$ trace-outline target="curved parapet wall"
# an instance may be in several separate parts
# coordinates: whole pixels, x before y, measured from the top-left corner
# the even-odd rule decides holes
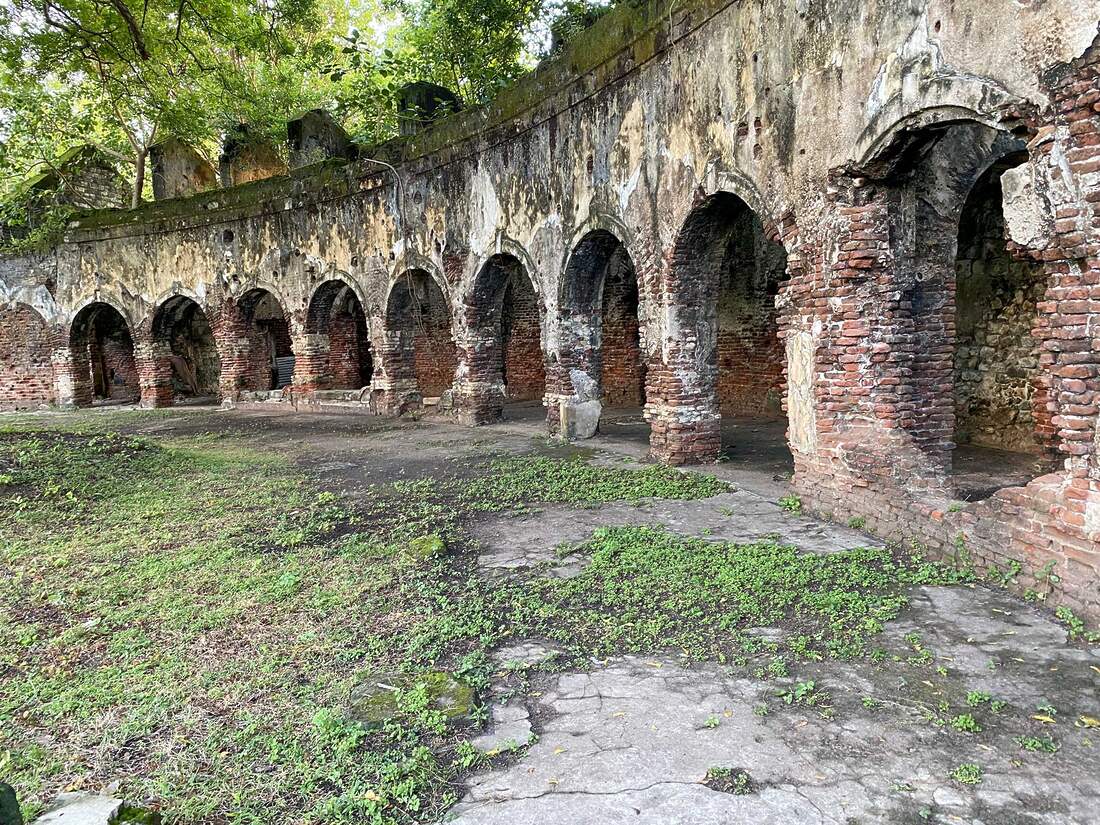
[[[1100,613],[1100,493],[1098,232],[1100,157],[1096,5],[1076,0],[1013,2],[693,0],[620,5],[557,57],[486,105],[454,114],[423,133],[383,145],[355,164],[325,163],[257,183],[79,219],[45,261],[0,263],[0,300],[34,307],[62,343],[81,308],[97,302],[111,306],[130,324],[141,394],[146,403],[165,403],[181,388],[228,397],[288,379],[278,371],[293,360],[291,390],[307,394],[331,385],[334,374],[369,384],[374,402],[394,412],[420,403],[417,364],[451,367],[454,412],[469,423],[493,421],[512,388],[541,385],[551,427],[599,392],[601,370],[614,377],[618,398],[644,397],[654,456],[677,464],[716,458],[722,410],[786,412],[797,488],[817,508],[862,519],[885,535],[914,537],[942,552],[959,549],[985,566],[1016,559],[1032,570],[1063,565],[1061,596],[1073,609]],[[956,417],[966,414],[953,400],[957,245],[971,192],[1003,188],[1002,271],[1035,273],[1039,300],[1012,316],[1011,330],[1031,329],[1036,345],[1006,396],[1053,472],[971,506],[950,506]],[[76,357],[61,344],[52,361],[60,402],[86,397]],[[602,345],[604,326],[623,348],[613,369]],[[200,363],[213,377],[179,376],[180,363]],[[270,364],[252,352],[261,338],[269,342]],[[730,264],[730,256],[754,259],[753,267]],[[610,294],[630,311],[606,309]]]

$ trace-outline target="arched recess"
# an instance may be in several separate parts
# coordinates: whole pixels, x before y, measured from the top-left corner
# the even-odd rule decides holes
[[[54,372],[52,358],[53,341],[50,330],[44,318],[28,304],[18,303],[0,307],[0,409],[25,409],[56,402]]]
[[[369,326],[364,308],[354,288],[343,279],[330,279],[317,287],[309,303],[305,327],[309,349],[308,353],[300,354],[295,386],[307,390],[358,390],[371,384],[374,368],[374,358],[371,348]]]
[[[688,405],[693,417],[689,443],[668,443],[667,423],[654,418],[653,450],[676,462],[714,458],[722,451],[730,460],[751,460],[759,466],[778,472],[789,468],[791,457],[786,441],[782,405],[784,381],[784,349],[779,338],[775,298],[787,276],[787,253],[774,231],[740,196],[723,190],[705,199],[689,213],[676,240],[669,275],[669,317],[678,334],[667,357],[672,367],[649,381],[650,402],[673,395],[675,405]]]
[[[1052,465],[1054,431],[1042,384],[1039,343],[1032,333],[1046,286],[1042,265],[1011,249],[1006,239],[1001,182],[1003,173],[1027,161],[1026,144],[1008,132],[979,122],[961,121],[900,130],[867,167],[880,176],[873,184],[885,189],[896,306],[889,308],[892,344],[901,359],[895,393],[902,413],[899,423],[934,471],[950,473],[959,498],[982,499],[1001,487],[1023,484]]]
[[[633,262],[624,244],[607,229],[595,229],[585,234],[575,246],[567,263],[561,285],[557,390],[563,397],[570,397],[582,403],[587,400],[583,374],[594,383],[594,396],[607,408],[616,408],[614,412],[604,411],[601,415],[637,416],[645,402],[645,364],[640,333],[638,281]],[[548,413],[552,426],[558,421],[558,410],[552,406]]]
[[[467,339],[465,349],[466,380],[472,397],[462,399],[464,417],[472,423],[487,423],[501,418],[505,403],[540,400],[545,392],[546,378],[541,343],[541,301],[527,270],[515,255],[499,252],[486,262],[476,276],[469,301]]]
[[[221,367],[221,360],[211,326],[204,311],[193,298],[177,294],[165,300],[155,312],[150,329],[150,353],[145,357],[139,352],[138,365],[142,388],[142,403],[152,406],[168,406],[180,402],[214,401],[218,398]]]
[[[252,288],[236,299],[235,324],[225,323],[225,332],[233,338],[235,363],[231,365],[223,355],[227,347],[223,346],[222,383],[232,382],[234,391],[249,391],[258,392],[280,389],[290,384],[294,373],[295,357],[288,317],[278,297],[266,288]]]
[[[135,355],[135,346],[129,325],[120,311],[106,302],[96,301],[85,305],[75,316],[70,328],[69,341],[72,375],[72,400],[77,407],[84,407],[106,402],[134,402],[140,398],[140,386]]]
[[[382,405],[392,412],[398,412],[427,398],[437,398],[453,384],[457,362],[457,355],[452,329],[450,308],[440,286],[425,269],[410,269],[396,279],[389,292],[383,324],[385,349],[382,353],[386,383]]]

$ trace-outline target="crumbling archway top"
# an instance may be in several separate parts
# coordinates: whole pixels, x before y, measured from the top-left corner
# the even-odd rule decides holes
[[[1010,132],[1019,124],[1009,113],[1010,108],[1024,106],[1026,102],[993,83],[976,78],[951,77],[936,78],[929,87],[930,91],[915,101],[904,102],[900,96],[888,102],[868,123],[855,144],[848,167],[853,173],[880,179],[888,174],[892,161],[919,135],[965,123],[977,123],[999,131]]]
[[[325,277],[318,280],[308,291],[305,297],[305,312],[308,319],[318,295],[323,290],[335,283],[339,283],[351,291],[359,302],[366,314],[371,303],[367,300],[365,291],[359,281],[344,270],[334,270],[325,273]]]
[[[428,276],[435,284],[442,294],[449,313],[453,312],[451,293],[447,281],[439,267],[430,259],[418,253],[407,253],[399,257],[392,268],[388,277],[382,302],[383,308],[388,308],[395,287],[411,273],[422,272]]]
[[[470,296],[476,293],[484,283],[484,279],[493,265],[510,258],[518,262],[539,300],[540,312],[546,314],[546,299],[542,283],[538,276],[539,269],[535,262],[522,244],[506,235],[500,234],[493,249],[472,259],[471,277],[465,280],[470,286]]]
[[[70,330],[84,311],[93,305],[98,304],[108,306],[118,312],[132,333],[136,327],[132,314],[123,301],[112,293],[97,290],[94,294],[86,297],[75,303],[72,311],[66,319],[66,325]]]

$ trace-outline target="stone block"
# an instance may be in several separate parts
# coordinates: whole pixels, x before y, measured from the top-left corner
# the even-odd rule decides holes
[[[175,138],[169,138],[150,147],[149,158],[152,174],[152,187],[155,200],[162,200],[186,197],[218,187],[217,175],[212,165],[192,147]]]

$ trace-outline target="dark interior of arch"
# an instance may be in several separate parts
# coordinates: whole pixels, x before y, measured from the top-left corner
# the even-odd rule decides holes
[[[219,392],[220,360],[212,329],[204,312],[196,302],[183,296],[177,296],[168,300],[159,311],[153,325],[154,340],[167,346],[170,352],[173,391],[178,398],[197,398],[217,396]]]
[[[343,281],[333,280],[322,285],[315,294],[308,312],[307,331],[328,336],[329,344],[327,369],[328,386],[333,389],[360,389],[370,384],[373,374],[374,360],[370,342],[369,328],[365,312],[354,290]]]
[[[899,341],[893,344],[895,351],[907,353],[906,378],[897,389],[900,405],[907,411],[900,423],[936,465],[956,475],[956,494],[965,499],[982,499],[1001,487],[1025,483],[1038,472],[1036,457],[1049,461],[1049,446],[1041,439],[1043,407],[1037,403],[1038,347],[1031,333],[1044,285],[1040,266],[1012,256],[1006,240],[1000,176],[1025,159],[1025,144],[1012,134],[977,123],[957,123],[932,129],[929,137],[895,166],[889,183],[890,245],[897,267],[900,290],[896,313]]]
[[[714,381],[718,406],[723,414],[780,420],[782,416],[784,352],[778,333],[775,297],[787,275],[787,255],[783,245],[769,238],[759,217],[742,199],[730,193],[718,193],[693,210],[682,231],[673,260],[676,287],[684,297],[679,321],[699,331],[699,366],[705,380]]]
[[[541,344],[541,322],[539,300],[528,274],[515,256],[499,254],[489,260],[478,277],[474,290],[475,318],[487,345],[484,369],[489,379],[500,376],[505,387],[506,401],[541,400],[545,390],[545,372]]]
[[[124,318],[114,307],[103,303],[94,303],[82,309],[73,322],[70,342],[74,358],[75,400],[79,406],[101,401],[133,402],[141,396],[132,335]]]
[[[294,356],[288,319],[279,301],[271,292],[261,289],[255,289],[243,295],[239,303],[247,328],[243,331],[249,342],[248,359],[242,378],[245,389],[257,391],[279,389],[289,384],[293,373]]]
[[[632,407],[644,404],[646,370],[640,342],[639,295],[636,272],[626,247],[609,231],[597,230],[587,234],[572,251],[563,282],[562,309],[563,342],[568,335],[569,352],[563,353],[563,358],[574,358],[599,383],[604,404],[613,407]]]
[[[416,379],[421,396],[432,398],[439,396],[452,385],[457,364],[457,354],[452,332],[450,311],[443,292],[433,278],[424,270],[410,270],[395,283],[391,292],[387,312],[387,329],[397,334],[395,366],[395,377]]]

